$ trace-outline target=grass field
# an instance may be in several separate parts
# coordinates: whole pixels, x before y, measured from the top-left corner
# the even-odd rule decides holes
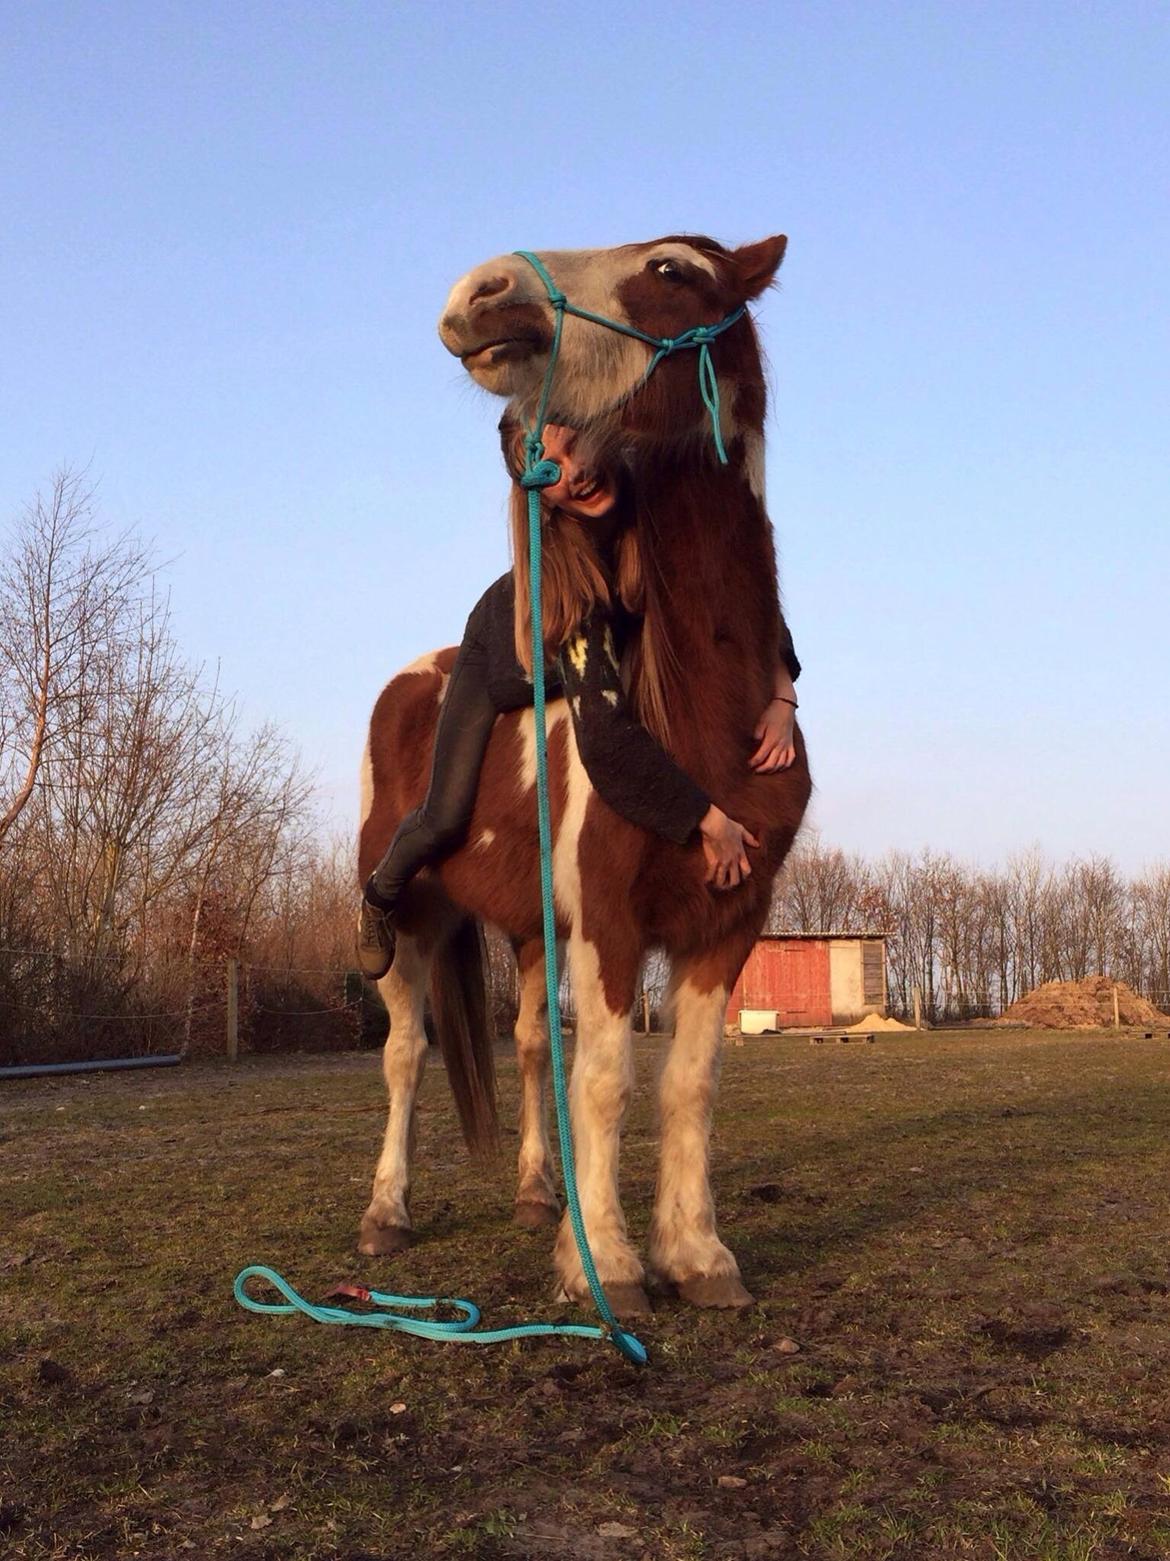
[[[642,1331],[653,1363],[638,1373],[605,1347],[584,1341],[474,1348],[246,1315],[231,1299],[233,1273],[246,1262],[270,1262],[311,1296],[350,1276],[393,1290],[472,1295],[492,1323],[576,1314],[550,1305],[549,1238],[511,1227],[511,1151],[486,1173],[465,1160],[438,1065],[424,1085],[416,1207],[420,1244],[394,1261],[358,1260],[352,1249],[380,1135],[384,1098],[375,1054],[0,1085],[0,1552],[8,1557],[431,1558],[1016,1558],[1027,1561],[1170,1557],[1170,1041],[1046,1034],[970,1033],[883,1037],[870,1048],[763,1039],[727,1049],[715,1141],[715,1183],[722,1227],[760,1304],[742,1315],[702,1314],[665,1302]],[[653,1041],[638,1043],[640,1089],[626,1139],[623,1188],[634,1234],[644,1236],[654,1172]],[[513,1119],[515,1072],[501,1050],[504,1121]]]

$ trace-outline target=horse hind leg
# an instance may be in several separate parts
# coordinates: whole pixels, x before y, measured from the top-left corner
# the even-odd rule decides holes
[[[523,1229],[534,1230],[555,1225],[560,1217],[547,1125],[546,1085],[549,1067],[548,1009],[542,941],[520,944],[517,949],[520,1004],[514,1033],[521,1090],[519,1117],[520,1142],[514,1220]]]
[[[674,988],[675,1032],[660,1080],[661,1147],[657,1189],[649,1241],[649,1262],[655,1280],[676,1291],[682,1299],[700,1307],[736,1308],[752,1304],[752,1297],[743,1284],[735,1257],[719,1238],[708,1171],[711,1122],[723,1050],[723,1023],[729,984],[698,964],[678,971]]]
[[[388,1114],[383,1145],[375,1173],[371,1201],[361,1221],[358,1250],[367,1255],[386,1256],[406,1248],[414,1238],[410,1212],[411,1165],[415,1141],[415,1105],[426,1061],[427,1041],[424,1025],[424,1006],[431,960],[415,938],[400,933],[393,966],[378,986],[390,1016],[390,1030],[383,1049],[383,1072],[388,1094]]]

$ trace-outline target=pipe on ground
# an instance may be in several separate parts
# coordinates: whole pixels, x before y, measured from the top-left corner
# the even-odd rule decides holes
[[[182,1059],[179,1054],[167,1054],[158,1056],[51,1064],[0,1067],[0,1078],[21,1078],[112,1070],[123,1070],[178,1065]]]

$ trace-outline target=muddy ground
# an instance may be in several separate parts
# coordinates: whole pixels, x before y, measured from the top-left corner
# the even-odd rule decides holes
[[[509,1224],[513,1138],[486,1173],[463,1156],[439,1067],[424,1085],[414,1250],[389,1262],[357,1259],[352,1246],[381,1132],[382,1092],[376,1056],[293,1059],[0,1085],[0,1555],[25,1560],[237,1554],[259,1561],[474,1558],[1016,1558],[1027,1561],[1170,1557],[1170,1042],[1108,1036],[985,1033],[881,1037],[875,1045],[821,1046],[768,1037],[727,1049],[713,1163],[721,1224],[759,1304],[744,1315],[702,1314],[665,1302],[641,1331],[653,1364],[635,1372],[609,1348],[582,1340],[473,1349],[244,1314],[231,1299],[232,1276],[246,1262],[270,1262],[312,1296],[344,1277],[408,1292],[471,1295],[492,1322],[587,1315],[550,1305],[549,1234],[526,1235]],[[654,1175],[653,1040],[638,1042],[640,1088],[623,1156],[626,1205],[634,1234],[644,1236]],[[515,1109],[514,1072],[501,1051],[505,1122]]]

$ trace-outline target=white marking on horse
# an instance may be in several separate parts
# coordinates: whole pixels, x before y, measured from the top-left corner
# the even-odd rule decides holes
[[[535,714],[530,710],[523,710],[520,720],[521,756],[519,779],[522,788],[526,791],[535,789],[537,777]],[[545,707],[545,722],[547,739],[551,746],[552,735],[558,723],[567,717],[564,702],[558,701]]]
[[[744,456],[743,469],[752,493],[763,506],[766,498],[765,451],[764,439],[761,433],[755,430],[747,430],[744,434]]]
[[[671,1281],[700,1277],[740,1277],[735,1258],[718,1238],[709,1179],[709,1156],[711,1119],[723,1053],[723,1022],[728,992],[722,985],[704,993],[684,977],[674,989],[675,1033],[660,1081],[661,1146],[658,1183],[648,1251],[652,1268]]]
[[[430,651],[420,656],[400,671],[396,676],[417,675],[435,672],[439,670],[436,652]]]
[[[378,988],[391,1018],[390,1032],[383,1049],[382,1066],[389,1099],[389,1110],[382,1149],[375,1174],[372,1198],[363,1221],[362,1250],[377,1251],[369,1242],[379,1227],[410,1229],[410,1175],[415,1101],[426,1063],[427,1041],[424,1025],[424,1007],[430,963],[414,939],[400,933],[392,970],[378,982]]]
[[[362,755],[360,771],[360,827],[364,827],[371,813],[374,797],[374,788],[373,771],[368,736]]]
[[[629,1013],[613,1013],[606,1001],[598,949],[581,932],[583,914],[580,841],[593,791],[570,725],[567,736],[567,801],[552,854],[557,907],[570,923],[568,958],[577,1010],[577,1043],[570,1089],[570,1101],[582,1213],[598,1272],[605,1283],[641,1285],[644,1269],[628,1238],[619,1196],[618,1157],[621,1124],[633,1083]],[[580,1297],[588,1292],[567,1213],[556,1242],[556,1266],[566,1293]]]

